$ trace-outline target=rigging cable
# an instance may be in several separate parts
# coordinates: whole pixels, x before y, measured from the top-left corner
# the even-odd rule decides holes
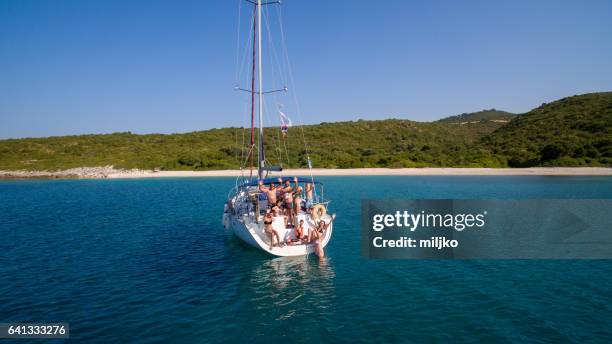
[[[236,59],[235,66],[235,83],[238,84],[238,75],[240,48],[240,39],[241,17],[241,1],[239,0],[238,3],[238,18],[237,25],[236,46],[235,55]],[[236,126],[235,133],[235,147],[234,146],[236,160],[240,167],[242,156],[238,159],[238,150],[235,148],[238,147],[238,132],[239,128]],[[243,153],[241,148],[241,154]]]
[[[235,83],[236,87],[240,84],[248,64],[248,53],[251,46],[253,35],[253,30],[255,17],[252,17],[248,26],[249,30],[247,37],[249,38],[244,42],[244,49],[240,50],[240,32],[242,28],[242,23],[241,6],[242,0],[238,0],[238,18],[237,33],[236,70],[236,78]],[[249,159],[245,159],[245,152],[247,152],[246,137],[247,126],[242,125],[242,145],[240,146],[241,154],[241,164],[240,162],[241,177],[244,178],[244,169],[247,165]],[[244,97],[243,119],[243,123],[247,122],[246,118],[247,114],[248,104],[247,97]],[[246,78],[244,80],[244,89],[248,88],[248,82]],[[240,54],[242,58],[239,58]]]
[[[241,19],[241,8],[242,0],[238,0],[238,15],[236,45],[235,55],[236,59],[235,66],[235,80],[236,84],[238,83],[239,79],[239,68],[240,46],[240,41]]]
[[[316,185],[314,182],[314,177],[312,173],[312,169],[311,160],[309,154],[309,149],[308,144],[305,137],[304,128],[299,102],[296,95],[297,91],[296,89],[293,75],[290,61],[286,44],[284,29],[283,24],[282,10],[281,6],[275,6],[277,7],[281,37],[281,41],[283,50],[283,54],[286,61],[288,78],[291,87],[293,91],[293,97],[296,107],[296,111],[298,116],[298,120],[305,148],[309,172],[313,187],[313,190],[316,196]]]
[[[277,152],[277,157],[279,164],[281,160],[280,149],[280,142],[277,146],[276,144],[277,143],[273,140],[267,142],[273,142]],[[268,121],[271,122],[271,120],[267,114],[269,113],[267,103],[264,101],[263,105],[264,109],[264,113]],[[266,157],[266,162],[270,163],[270,162]],[[281,173],[282,175],[282,170]]]
[[[271,59],[275,62],[278,69],[278,73],[283,83],[283,87],[287,85],[287,78],[279,58],[276,48],[274,44],[269,44],[271,47],[269,54],[271,55]],[[281,139],[281,135],[279,130],[278,135],[278,139],[279,145],[278,149],[282,151],[282,147],[284,147],[284,150],[288,167],[291,167],[289,150],[287,147],[287,143],[289,139],[289,135],[283,139]],[[272,35],[272,31],[268,22],[270,21],[268,17],[268,13],[266,11],[266,27],[270,42],[274,42]],[[276,94],[273,94],[274,101],[278,108],[280,103],[277,98]],[[274,68],[272,68],[273,73],[274,75]],[[280,162],[282,164],[282,158]],[[280,111],[280,109],[277,110]]]
[[[264,11],[265,21],[262,22],[265,23],[266,31],[268,35],[267,48],[267,53],[269,60],[276,61],[278,68],[279,75],[283,75],[280,69],[280,65],[278,62],[278,58],[276,55],[276,51],[274,47],[274,40],[272,39],[272,35],[270,31],[270,26],[268,23],[270,20],[268,15],[268,11],[265,7],[263,13]],[[282,149],[281,150],[282,145],[281,142],[280,133],[278,133],[278,137],[273,142],[276,150],[277,160],[278,165],[283,166]],[[270,117],[269,113],[267,106],[264,112],[269,123],[275,123]],[[273,66],[269,69],[272,75],[271,80],[278,80]],[[276,92],[272,93],[275,103],[277,103],[276,98]],[[264,106],[266,106],[266,102],[264,100]],[[281,176],[284,174],[281,170]]]

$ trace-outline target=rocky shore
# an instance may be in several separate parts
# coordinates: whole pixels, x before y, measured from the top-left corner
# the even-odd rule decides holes
[[[111,178],[134,177],[143,177],[150,173],[154,172],[136,169],[117,169],[112,166],[104,166],[102,167],[82,167],[56,171],[28,171],[24,170],[8,171],[0,171],[0,179],[102,179]]]

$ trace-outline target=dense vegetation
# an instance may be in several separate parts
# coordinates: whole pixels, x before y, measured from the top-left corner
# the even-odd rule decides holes
[[[503,158],[510,167],[547,166],[571,166],[612,165],[612,92],[589,94],[564,98],[549,104],[545,104],[525,114],[519,116],[483,139],[480,147],[487,147],[494,155]]]
[[[552,165],[557,166],[609,166],[612,162],[612,93],[600,93],[567,98],[545,105],[519,116],[495,110],[487,110],[471,114],[463,114],[431,123],[424,123],[398,119],[328,123],[291,128],[287,137],[282,139],[278,128],[266,128],[266,150],[269,164],[281,164],[285,167],[303,167],[307,166],[306,153],[308,152],[315,167],[341,168],[362,167],[423,167],[427,166],[488,167]],[[245,160],[247,152],[243,148],[243,140],[248,140],[248,131],[241,128],[224,128],[181,134],[164,135],[160,134],[139,135],[127,133],[2,140],[0,144],[0,170],[55,170],[75,167],[113,165],[122,168],[182,170],[233,169]]]
[[[283,140],[278,128],[266,128],[266,149],[268,162],[277,165],[280,161],[284,167],[307,166],[306,147],[315,167],[350,167],[409,166],[443,166],[456,163],[455,159],[461,151],[501,125],[490,122],[464,125],[454,125],[434,123],[421,123],[405,120],[389,119],[391,120],[326,123],[309,126],[291,128],[287,137]],[[168,170],[237,168],[246,158],[247,151],[243,150],[243,135],[248,142],[249,131],[242,128],[225,128],[181,134],[163,135],[158,134],[142,135],[123,133],[9,140],[0,141],[0,169],[62,169],[74,167],[112,165],[124,168],[159,168]],[[307,145],[303,145],[302,128]]]

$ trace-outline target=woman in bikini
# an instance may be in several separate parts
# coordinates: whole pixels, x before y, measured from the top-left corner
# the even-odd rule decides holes
[[[264,218],[264,231],[268,234],[270,235],[270,250],[275,246],[274,243],[274,239],[276,236],[276,241],[278,246],[280,247],[280,239],[279,235],[276,230],[272,227],[273,218],[272,213],[268,210],[265,215]]]
[[[325,221],[321,220],[314,229],[310,231],[309,236],[309,243],[314,241],[315,245],[315,253],[319,258],[323,258],[325,255],[323,248],[321,246],[320,239],[324,237],[325,232],[330,225],[335,219],[336,215],[333,214],[329,223],[325,223]]]
[[[315,242],[319,239],[323,237],[325,232],[330,225],[335,219],[336,215],[334,214],[333,213],[331,221],[329,223],[325,223],[325,221],[321,220],[318,223],[312,230],[310,230],[308,238],[308,242],[311,243]]]

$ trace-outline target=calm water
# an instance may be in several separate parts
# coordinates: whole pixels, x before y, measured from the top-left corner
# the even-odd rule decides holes
[[[612,261],[365,261],[359,256],[359,198],[394,197],[433,198],[612,198],[612,178],[578,177],[322,177],[334,211],[339,214],[327,252],[329,258],[321,262],[314,258],[271,258],[244,246],[225,231],[219,223],[226,192],[234,183],[233,178],[197,179],[86,181],[0,181],[0,322],[70,322],[72,339],[102,343],[125,342],[164,342],[201,343],[255,339],[260,342],[376,341],[415,342],[448,341],[551,342],[612,340]]]

